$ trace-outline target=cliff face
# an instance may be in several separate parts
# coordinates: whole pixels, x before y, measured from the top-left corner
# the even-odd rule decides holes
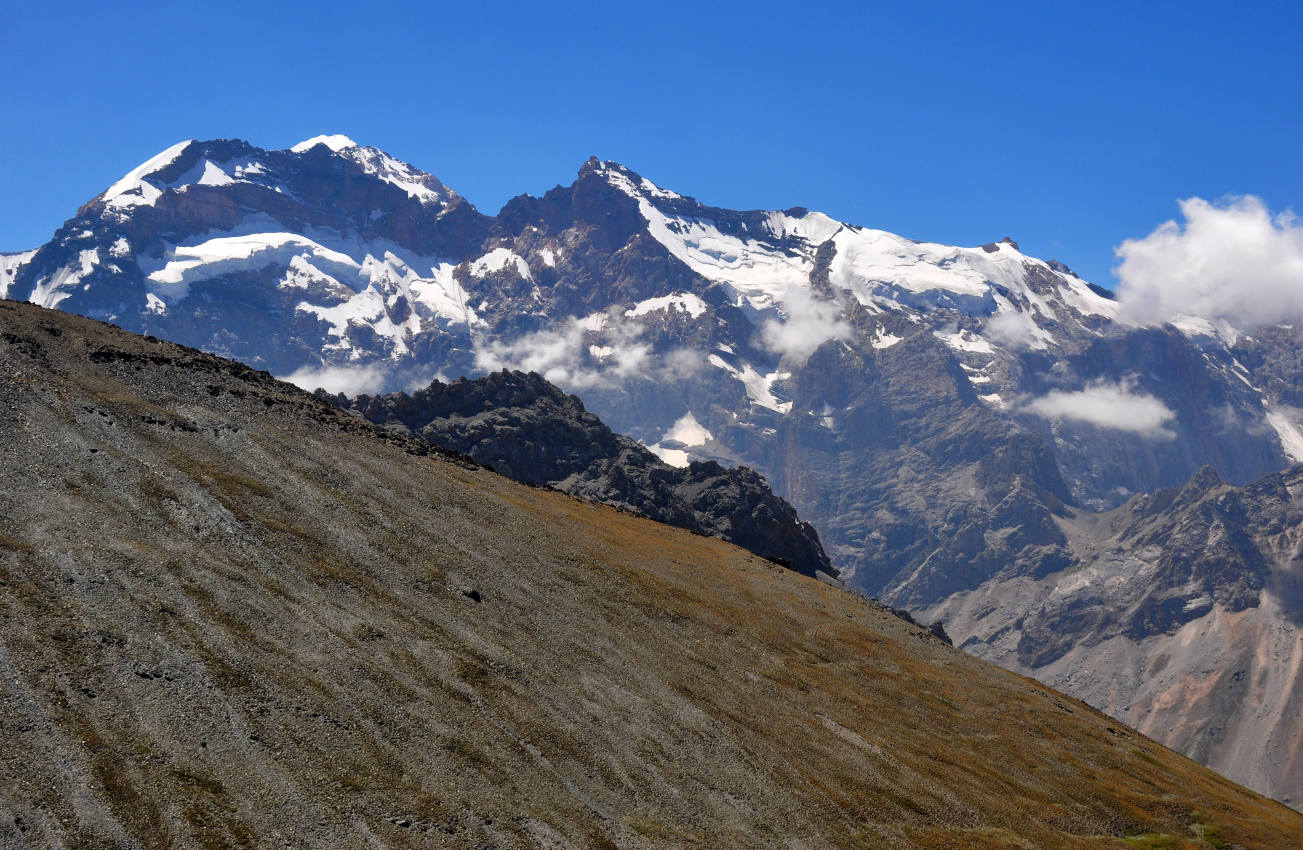
[[[718,537],[809,576],[835,574],[812,526],[799,520],[791,506],[772,492],[762,477],[746,467],[726,468],[712,461],[694,462],[682,468],[671,467],[638,442],[614,433],[584,407],[577,397],[565,394],[536,374],[502,371],[477,380],[464,379],[448,384],[436,382],[412,394],[396,393],[381,396],[327,397],[331,402],[386,427],[419,436],[435,444],[466,455],[515,480],[552,487],[583,498],[618,507],[667,524]]]
[[[1240,788],[1062,695],[962,654],[860,598],[778,567],[727,544],[506,479],[435,450],[429,443],[373,426],[238,364],[64,314],[0,303],[0,805],[0,843],[33,847],[396,846],[619,848],[800,846],[1019,847],[1301,847],[1302,816]]]

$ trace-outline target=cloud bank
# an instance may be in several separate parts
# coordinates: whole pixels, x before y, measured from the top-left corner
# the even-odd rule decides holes
[[[1135,379],[1125,379],[1118,382],[1095,381],[1078,391],[1056,390],[1022,404],[1021,409],[1048,419],[1074,420],[1100,427],[1130,432],[1157,439],[1173,439],[1177,435],[1167,426],[1176,416],[1161,400],[1147,393],[1135,391]]]
[[[1114,270],[1120,282],[1117,290],[1122,320],[1137,324],[1159,324],[1185,316],[1224,321],[1243,329],[1303,318],[1303,222],[1289,212],[1273,215],[1258,197],[1242,196],[1215,205],[1197,197],[1179,202],[1184,222],[1168,221],[1142,239],[1128,240],[1115,250],[1121,262]]]

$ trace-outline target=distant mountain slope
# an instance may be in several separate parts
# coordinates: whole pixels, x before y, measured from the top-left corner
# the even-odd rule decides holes
[[[626,509],[667,524],[718,537],[809,576],[835,574],[813,528],[799,520],[790,504],[775,496],[761,477],[745,467],[727,469],[712,461],[694,462],[684,468],[671,467],[638,442],[614,433],[584,407],[578,398],[565,394],[535,373],[501,371],[477,380],[464,379],[448,384],[436,382],[411,394],[395,393],[379,396],[325,396],[331,403],[357,412],[374,423],[404,431],[466,455],[519,482],[550,485],[570,494]],[[691,440],[692,422],[684,422],[683,429]]]
[[[273,379],[227,361],[36,307],[0,303],[0,670],[1,841],[9,846],[254,846],[779,847],[1303,847],[1303,816],[1242,789],[1055,692],[955,651],[861,599],[753,557],[734,547],[431,456],[429,444],[365,424]]]
[[[1298,676],[1303,652],[1303,466],[1297,466],[1241,488],[1229,487],[1207,467],[1184,486],[1133,499],[1114,511],[1097,515],[1077,511],[1059,521],[1074,557],[1070,567],[1039,579],[1007,578],[955,596],[928,610],[928,615],[944,617],[951,634],[970,652],[1068,690],[1133,726],[1240,781],[1299,806],[1303,777],[1303,677]]]

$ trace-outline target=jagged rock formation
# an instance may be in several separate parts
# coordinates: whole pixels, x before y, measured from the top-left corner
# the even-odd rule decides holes
[[[496,476],[412,438],[370,425],[242,365],[60,313],[0,303],[0,795],[0,842],[10,846],[566,847],[1027,847],[1229,846],[1303,848],[1301,815],[1240,788],[1066,697],[953,650],[863,599],[756,558],[730,545]]]
[[[341,394],[333,397],[319,390],[318,395],[377,424],[417,436],[470,457],[515,480],[531,484],[551,486],[576,496],[618,507],[667,524],[718,537],[809,576],[835,574],[812,526],[800,521],[791,505],[774,495],[761,476],[744,467],[726,468],[713,461],[696,461],[683,468],[672,467],[636,441],[612,432],[574,396],[565,394],[536,374],[504,371],[476,380],[463,379],[449,384],[435,382],[416,392],[349,398]]]

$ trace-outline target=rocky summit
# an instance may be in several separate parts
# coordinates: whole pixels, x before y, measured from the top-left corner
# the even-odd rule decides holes
[[[1275,635],[1300,605],[1294,585],[1255,584],[1242,570],[1174,562],[1165,576],[1199,575],[1198,591],[1162,586],[1126,597],[1146,613],[1082,621],[1039,608],[1038,591],[985,593],[986,589],[1074,587],[1099,563],[1084,545],[1129,499],[1183,486],[1207,466],[1229,487],[1251,486],[1303,459],[1303,326],[1237,327],[1191,314],[1158,327],[1132,324],[1110,291],[1082,280],[1061,262],[1029,256],[1010,238],[969,247],[943,245],[843,222],[809,210],[735,211],[700,203],[614,162],[590,159],[570,184],[511,200],[495,215],[485,215],[431,174],[342,136],[322,136],[280,151],[231,140],[183,142],[152,158],[87,203],[43,247],[0,258],[0,286],[7,297],[71,311],[240,360],[311,389],[375,396],[508,369],[534,373],[582,399],[585,409],[691,477],[694,460],[751,468],[816,529],[833,568],[851,586],[930,619],[942,614],[956,642],[1048,679],[1124,718],[1172,717],[1151,730],[1188,754],[1213,758],[1194,711],[1203,687],[1237,671],[1219,661],[1190,667],[1191,695],[1173,704],[1127,684],[1137,644],[1247,615]],[[1231,775],[1278,796],[1303,800],[1303,790],[1257,739],[1225,766]],[[1224,660],[1252,650],[1257,632],[1240,630]],[[1289,676],[1288,654],[1271,653],[1260,662]],[[1224,519],[1210,510],[1195,517],[1216,531]],[[599,474],[597,488],[618,502],[621,493]],[[1118,655],[1091,655],[1107,634]],[[1280,718],[1281,735],[1298,730]]]
[[[845,847],[956,848],[1303,847],[1303,815],[1235,785],[1067,696],[959,652],[863,599],[723,543],[542,488],[525,487],[418,439],[375,426],[242,364],[31,305],[0,303],[0,728],[0,844],[21,847],[518,847],[522,848]]]

